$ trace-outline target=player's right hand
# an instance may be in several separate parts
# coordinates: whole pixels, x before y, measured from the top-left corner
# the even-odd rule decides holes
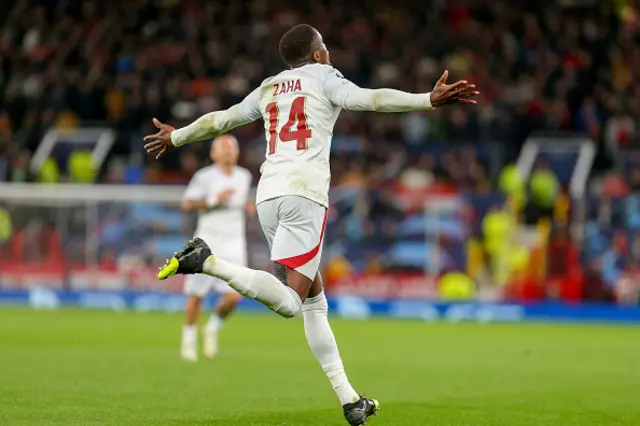
[[[474,84],[471,84],[464,80],[462,80],[452,84],[446,84],[446,80],[448,76],[448,71],[444,71],[443,75],[439,79],[430,95],[431,103],[433,107],[459,102],[465,103],[476,104],[477,102],[472,98],[479,95],[479,91],[477,91]]]
[[[146,152],[153,155],[158,159],[162,157],[168,150],[174,147],[171,138],[171,134],[175,129],[171,126],[160,122],[157,118],[153,118],[153,123],[159,130],[157,133],[145,136],[143,141],[149,142],[143,146]]]

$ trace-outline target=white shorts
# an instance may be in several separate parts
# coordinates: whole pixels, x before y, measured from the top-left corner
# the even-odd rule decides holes
[[[242,266],[247,266],[246,244],[244,239],[224,240],[212,236],[202,235],[196,235],[205,241],[210,247],[212,251],[216,256],[233,263]],[[184,289],[184,293],[190,296],[204,297],[210,293],[216,293],[223,294],[236,291],[225,282],[215,277],[204,274],[185,275]]]
[[[264,201],[257,205],[257,210],[260,223],[267,240],[271,255],[271,260],[295,270],[313,280],[319,270],[322,249],[322,245],[327,218],[327,210],[324,206],[305,198],[297,196],[285,196]]]

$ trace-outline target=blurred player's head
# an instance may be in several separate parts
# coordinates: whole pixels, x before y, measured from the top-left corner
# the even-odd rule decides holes
[[[292,68],[298,67],[306,64],[313,63],[330,64],[330,55],[323,41],[321,34],[312,26],[305,24],[300,24],[289,29],[281,38],[279,44],[279,51],[282,58],[287,65]]]
[[[220,165],[236,165],[239,157],[239,151],[237,139],[231,135],[222,135],[213,140],[210,152],[211,159],[216,163]]]

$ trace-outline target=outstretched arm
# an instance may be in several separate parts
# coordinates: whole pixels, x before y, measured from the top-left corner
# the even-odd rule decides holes
[[[325,84],[325,91],[333,103],[347,110],[356,111],[364,111],[385,112],[389,113],[431,109],[443,105],[458,102],[475,104],[473,97],[479,94],[474,85],[462,80],[450,85],[446,84],[448,74],[446,70],[436,84],[432,92],[426,93],[409,93],[393,89],[367,89],[359,87],[344,78],[339,72],[335,72],[329,76]]]
[[[198,141],[209,139],[225,133],[235,128],[256,120],[257,119],[243,112],[242,108],[242,104],[236,104],[228,109],[209,113],[202,116],[187,126],[174,130],[171,135],[171,139],[174,146],[179,146]]]
[[[390,113],[433,109],[429,94],[427,93],[418,94],[405,92],[398,90],[385,88],[377,89],[356,88],[348,94],[344,101],[343,108],[352,111],[364,111],[383,112]]]
[[[155,134],[146,136],[144,140],[148,142],[144,147],[147,152],[159,158],[169,149],[194,142],[212,138],[225,133],[235,128],[254,121],[261,117],[259,109],[259,87],[251,93],[241,102],[225,110],[217,111],[206,114],[187,126],[177,129],[165,124],[154,118],[153,123],[160,130]]]

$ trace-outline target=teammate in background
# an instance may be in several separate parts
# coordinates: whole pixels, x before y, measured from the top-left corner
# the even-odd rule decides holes
[[[341,110],[388,112],[424,110],[456,102],[475,103],[472,98],[478,94],[474,85],[461,81],[450,85],[446,84],[447,72],[442,75],[432,92],[413,94],[391,89],[363,89],[346,79],[330,65],[329,54],[318,31],[309,25],[298,25],[286,32],[280,40],[279,51],[288,69],[266,80],[242,101],[226,110],[209,113],[187,126],[177,130],[154,119],[158,132],[145,138],[147,152],[160,157],[169,149],[224,133],[234,128],[263,118],[268,143],[257,192],[257,209],[260,222],[268,242],[276,275],[227,262],[212,254],[206,243],[199,239],[188,242],[184,250],[168,261],[158,274],[160,280],[175,274],[205,273],[222,279],[244,296],[257,300],[279,315],[289,318],[302,313],[306,337],[309,345],[331,383],[343,408],[344,416],[350,425],[361,425],[378,410],[378,401],[359,396],[348,380],[328,319],[328,306],[323,290],[322,278],[318,272],[327,211],[330,176],[330,147],[334,125]]]
[[[247,201],[252,182],[252,177],[249,171],[237,165],[239,150],[236,138],[230,135],[216,137],[211,146],[210,155],[214,164],[198,171],[191,180],[185,192],[182,203],[182,210],[190,212],[197,211],[199,215],[195,236],[203,239],[227,260],[238,265],[247,266],[247,260],[245,230],[245,209],[252,212],[253,204]],[[233,312],[242,296],[218,278],[203,274],[187,275],[185,282],[185,292],[188,296],[186,307],[185,323],[182,334],[181,355],[184,360],[196,361],[198,357],[197,342],[197,322],[203,297],[212,291],[219,293],[221,297],[203,330],[203,352],[206,358],[213,359],[218,351],[218,333],[224,320]]]

